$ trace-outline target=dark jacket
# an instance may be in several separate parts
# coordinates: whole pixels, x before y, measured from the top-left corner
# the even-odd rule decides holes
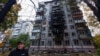
[[[28,54],[28,50],[24,49],[22,50],[16,49],[12,51],[9,55],[10,56],[30,56]]]

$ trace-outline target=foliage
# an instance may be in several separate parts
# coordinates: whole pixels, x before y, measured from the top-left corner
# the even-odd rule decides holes
[[[8,13],[6,14],[4,22],[0,23],[0,32],[1,30],[4,31],[8,28],[12,27],[17,21],[18,15],[17,17],[18,12],[21,8],[22,7],[18,4],[14,4],[16,5],[13,5]]]
[[[12,40],[11,38],[9,42],[11,46],[12,47],[16,47],[19,41],[24,41],[27,48],[28,47],[30,46],[30,42],[29,35],[27,34],[21,34],[17,37],[12,37]]]
[[[96,35],[93,39],[93,40],[95,44],[96,48],[100,48],[100,35]]]
[[[12,38],[12,40],[11,38],[9,42],[11,46],[12,47],[16,47],[18,42],[17,39],[18,38]]]
[[[9,2],[7,1],[9,0],[0,0],[0,2],[5,3]]]
[[[5,32],[6,37],[7,39],[10,38],[11,34],[12,34],[12,30],[11,29],[7,29]]]
[[[97,50],[97,54],[100,55],[100,34],[98,35],[96,35],[93,39],[95,46]]]
[[[74,0],[69,0],[68,4],[72,6],[78,5],[77,4],[75,0]]]
[[[11,35],[12,32],[11,29],[7,29],[5,32],[5,36],[3,40],[1,41],[0,42],[0,48],[3,48]]]

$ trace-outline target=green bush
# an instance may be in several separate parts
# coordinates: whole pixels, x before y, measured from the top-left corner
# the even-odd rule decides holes
[[[16,47],[19,41],[24,41],[27,48],[28,47],[30,46],[30,39],[28,34],[21,34],[17,37],[14,37],[9,40],[9,42],[11,46],[12,47]]]

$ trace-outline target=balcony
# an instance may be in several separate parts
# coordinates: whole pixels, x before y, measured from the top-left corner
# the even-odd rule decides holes
[[[13,32],[12,35],[14,36],[15,35],[19,35],[19,32]]]
[[[88,34],[81,34],[79,35],[80,39],[88,39],[90,38],[86,35]]]
[[[72,15],[81,14],[83,13],[79,11],[78,11],[71,12],[74,14]]]
[[[44,15],[44,11],[37,11],[36,14],[41,16]]]
[[[49,21],[52,22],[56,22],[61,23],[66,21],[61,17],[57,17],[59,18],[53,18]]]
[[[96,48],[92,45],[90,46],[83,46],[83,48]]]
[[[31,39],[36,39],[36,36],[31,36],[30,39],[33,40]]]
[[[78,31],[79,30],[84,30],[86,28],[84,27],[76,27]]]
[[[41,26],[41,24],[34,24],[34,26]]]
[[[41,25],[42,21],[43,20],[35,20],[34,23],[34,25]]]
[[[74,19],[76,17],[83,17],[83,15],[81,14],[76,14],[78,15],[73,15]]]
[[[76,6],[71,6],[71,10],[77,10],[79,7],[75,5]]]
[[[53,10],[62,10],[61,7],[55,7],[53,8],[51,9]]]
[[[52,9],[53,8],[61,8],[61,6],[58,6],[61,4],[57,5],[53,5]]]
[[[22,26],[22,24],[15,24],[14,28],[21,28]]]
[[[56,15],[51,15],[51,20],[64,20],[65,17],[61,15],[58,15],[54,16]]]
[[[51,23],[52,26],[63,26],[65,24],[63,23]]]
[[[63,38],[64,31],[65,25],[64,27],[65,22],[64,17],[64,10],[63,12],[62,7],[58,6],[53,6],[52,9],[51,15],[51,19],[49,23],[50,25],[51,31],[55,37],[55,38],[53,39],[58,40],[59,38],[60,42]]]
[[[83,23],[81,22],[85,23],[85,21],[83,20],[75,20],[75,23]]]
[[[31,32],[38,33],[36,32],[41,32],[41,30],[37,29],[35,30],[34,30]]]
[[[53,12],[55,13],[51,13],[51,15],[58,16],[59,15],[60,16],[64,16],[63,12]]]
[[[50,24],[55,24],[56,23],[61,24],[65,24],[65,21],[63,20],[52,20],[51,19]]]
[[[42,20],[42,17],[40,16],[36,16],[36,17],[35,21],[40,20]]]
[[[50,13],[59,13],[63,14],[65,12],[61,10],[54,10]]]

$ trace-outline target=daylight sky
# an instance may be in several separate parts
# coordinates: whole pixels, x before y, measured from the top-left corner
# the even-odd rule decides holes
[[[51,1],[51,0],[32,0],[30,1],[30,0],[17,0],[17,3],[21,5],[21,11],[18,12],[18,15],[19,17],[18,17],[18,21],[34,21],[36,19],[35,16],[36,16],[36,11],[35,8],[38,8],[38,4],[39,2],[46,2],[46,1]],[[33,1],[33,3],[31,1]],[[35,3],[33,4],[33,3]],[[35,6],[34,5],[35,4]],[[36,7],[35,6],[36,6]]]

